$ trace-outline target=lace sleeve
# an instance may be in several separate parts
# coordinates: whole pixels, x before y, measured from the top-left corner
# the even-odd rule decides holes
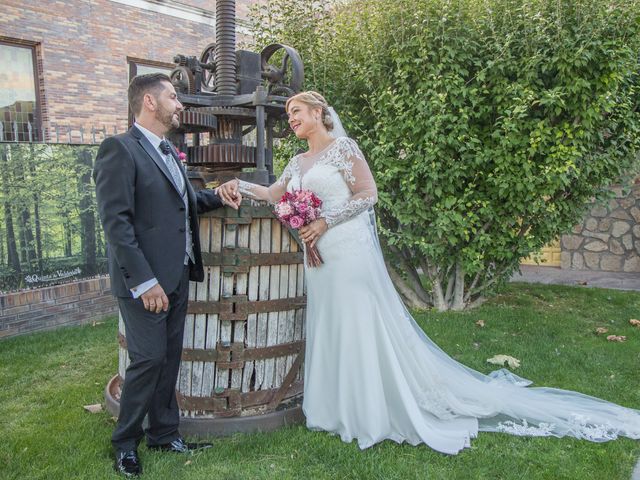
[[[352,195],[350,199],[337,207],[327,209],[323,210],[321,215],[325,220],[330,228],[351,218],[372,207],[377,201],[377,189],[374,178],[362,153],[355,142],[349,138],[345,138],[341,143],[341,159],[338,166],[351,191]]]
[[[286,190],[288,183],[292,176],[292,163],[295,158],[294,156],[289,162],[281,175],[275,183],[268,187],[263,186],[241,180],[239,180],[239,191],[242,196],[249,198],[260,200],[265,200],[271,203],[277,203]]]

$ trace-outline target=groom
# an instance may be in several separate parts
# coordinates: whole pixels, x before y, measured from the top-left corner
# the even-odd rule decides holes
[[[97,155],[93,175],[96,186],[97,203],[107,242],[112,292],[117,298],[126,331],[127,346],[131,362],[127,369],[120,401],[120,414],[111,440],[116,453],[115,469],[126,476],[138,476],[142,471],[136,448],[144,435],[149,448],[183,453],[203,445],[187,444],[178,433],[179,417],[175,388],[180,363],[189,284],[189,280],[203,281],[204,273],[201,255],[197,214],[221,207],[226,203],[237,210],[241,197],[219,196],[211,190],[194,192],[177,157],[176,149],[165,139],[165,134],[179,125],[179,113],[183,108],[167,75],[155,73],[134,77],[128,88],[129,105],[135,116],[134,126],[127,132],[104,140]],[[143,432],[143,419],[148,415],[148,426]]]

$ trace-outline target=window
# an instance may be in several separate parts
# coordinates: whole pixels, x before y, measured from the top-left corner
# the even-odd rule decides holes
[[[175,66],[174,64],[129,58],[128,60],[129,66],[129,82],[136,76],[146,74],[159,72],[169,75]]]
[[[129,83],[135,76],[146,74],[159,72],[169,75],[175,66],[174,64],[145,60],[130,58],[128,58],[129,70]],[[128,118],[129,126],[133,125],[134,120],[132,112],[129,112]]]
[[[37,79],[34,47],[0,42],[0,63],[3,67],[0,71],[0,141],[37,141],[42,139],[39,110],[38,91],[36,84]]]

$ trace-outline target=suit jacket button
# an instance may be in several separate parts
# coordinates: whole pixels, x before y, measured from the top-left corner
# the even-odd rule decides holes
[[[182,234],[183,231],[184,233],[186,229],[184,228],[186,227],[180,227],[179,230]]]

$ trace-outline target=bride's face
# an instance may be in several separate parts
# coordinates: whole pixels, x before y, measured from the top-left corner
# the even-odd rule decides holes
[[[321,107],[313,108],[302,102],[293,99],[288,106],[288,121],[290,126],[298,138],[305,139],[322,127],[322,122],[320,121],[321,113]]]

